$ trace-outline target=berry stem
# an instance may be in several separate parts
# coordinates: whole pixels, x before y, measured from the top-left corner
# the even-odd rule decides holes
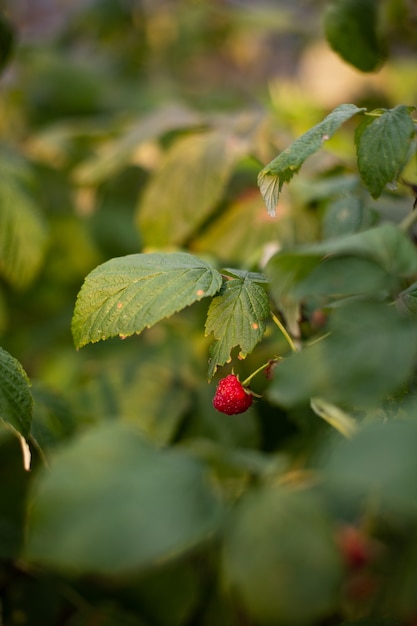
[[[417,210],[415,207],[414,210],[409,214],[401,221],[399,225],[400,229],[406,232],[410,229],[417,220]]]
[[[292,339],[284,326],[277,316],[271,311],[271,316],[274,322],[278,327],[286,340],[289,346],[293,352],[297,352],[297,349]]]
[[[258,368],[253,372],[241,383],[243,387],[247,387],[254,376],[258,374],[258,373],[267,368],[271,361],[269,360]]]

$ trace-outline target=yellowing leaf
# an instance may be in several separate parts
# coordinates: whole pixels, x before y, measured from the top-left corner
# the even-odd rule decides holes
[[[28,286],[36,276],[40,268],[43,259],[46,243],[46,226],[36,206],[29,196],[16,184],[0,179],[0,272],[9,283],[17,288],[22,289]]]
[[[215,208],[220,199],[231,174],[233,166],[240,155],[240,146],[239,141],[220,132],[210,132],[202,134],[187,136],[177,141],[168,152],[162,164],[150,181],[140,201],[137,212],[137,223],[146,246],[182,245],[206,219]]]

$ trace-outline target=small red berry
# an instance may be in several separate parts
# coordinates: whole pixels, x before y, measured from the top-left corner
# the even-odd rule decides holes
[[[270,360],[269,360],[268,364],[264,371],[265,376],[268,380],[272,380],[274,376],[274,370],[276,366],[277,366],[279,362],[278,359],[272,359]]]
[[[360,569],[369,564],[372,559],[371,549],[371,545],[368,539],[361,531],[361,530],[354,526],[347,525],[340,530],[338,538],[342,554],[346,564],[351,569]]]
[[[242,413],[246,411],[251,406],[253,399],[252,393],[244,388],[236,375],[231,374],[219,381],[213,400],[213,407],[220,412],[230,415]]]

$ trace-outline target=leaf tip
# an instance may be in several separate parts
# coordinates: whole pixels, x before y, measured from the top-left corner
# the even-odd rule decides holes
[[[272,217],[276,217],[276,207],[278,202],[280,189],[279,177],[271,173],[270,169],[267,167],[259,172],[257,180],[260,191],[265,203],[268,213]]]

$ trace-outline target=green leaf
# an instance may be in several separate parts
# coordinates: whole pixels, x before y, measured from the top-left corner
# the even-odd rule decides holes
[[[326,488],[336,495],[342,493],[345,500],[357,506],[363,504],[367,499],[372,501],[375,512],[402,514],[417,516],[417,459],[415,452],[417,441],[417,428],[415,423],[397,420],[384,422],[375,422],[367,424],[349,441],[340,439],[331,441],[322,451],[323,476]]]
[[[414,314],[417,314],[417,282],[413,282],[407,289],[401,292],[398,296],[398,300],[402,305],[406,307],[407,310]]]
[[[408,159],[411,142],[415,132],[414,125],[409,113],[413,108],[400,105],[393,109],[387,110],[374,117],[366,116],[356,129],[355,140],[359,172],[364,183],[374,198],[378,198],[382,192],[386,184],[396,180],[399,176]]]
[[[359,108],[352,104],[342,104],[336,108],[321,122],[302,135],[277,157],[261,170],[258,176],[258,184],[269,214],[274,215],[279,196],[284,183],[288,183],[299,170],[307,158],[321,148],[324,142],[331,138],[338,128],[345,122],[356,114],[365,110],[365,108]]]
[[[280,305],[287,295],[293,292],[295,287],[312,272],[314,268],[318,266],[321,260],[322,256],[316,253],[311,253],[307,250],[300,249],[288,252],[284,251],[278,253],[271,258],[266,266],[265,271],[271,282],[271,292],[274,299]]]
[[[216,207],[223,193],[237,159],[241,154],[241,144],[226,133],[214,131],[203,134],[187,136],[177,141],[167,153],[163,162],[150,181],[141,198],[137,212],[137,223],[145,245],[154,247],[171,245],[180,246],[186,242],[204,222]]]
[[[324,241],[317,244],[301,246],[290,252],[283,251],[274,255],[266,266],[265,271],[271,282],[271,292],[278,303],[288,294],[300,299],[308,295],[325,295],[342,297],[362,293],[374,293],[396,288],[404,277],[411,276],[417,272],[417,252],[410,240],[400,229],[390,224],[384,224],[369,230]]]
[[[77,298],[72,325],[72,331],[76,347],[79,348],[90,342],[95,342],[119,335],[125,337],[141,331],[204,297],[214,295],[222,285],[222,276],[207,263],[189,254],[178,252],[174,253],[155,253],[130,255],[109,260],[92,271],[86,278]]]
[[[245,358],[262,338],[265,331],[265,319],[269,313],[269,306],[267,292],[256,282],[257,274],[254,278],[248,273],[242,273],[242,277],[231,278],[225,281],[220,292],[212,301],[209,308],[205,329],[206,336],[213,334],[216,341],[210,349],[209,379],[213,376],[218,366],[230,361],[230,355],[233,348],[240,345],[240,358]]]
[[[166,445],[171,441],[178,429],[190,402],[189,392],[182,380],[182,372],[185,368],[184,364],[185,342],[174,341],[171,331],[162,345],[151,346],[142,344],[140,350],[134,349],[134,356],[128,356],[126,349],[116,358],[101,359],[102,367],[88,378],[83,376],[83,384],[79,392],[78,403],[92,419],[97,419],[97,415],[108,419],[118,415],[125,421],[136,426],[150,439],[158,445]]]
[[[308,491],[269,487],[247,494],[239,501],[225,538],[223,564],[224,576],[230,589],[257,624],[277,624],[294,625],[314,623],[332,609],[337,603],[341,571],[340,557],[332,535],[332,530],[320,501]]]
[[[93,430],[58,452],[48,468],[39,474],[31,495],[25,556],[29,561],[46,565],[52,568],[79,574],[94,572],[106,574],[118,574],[151,568],[158,562],[180,555],[206,540],[217,529],[222,517],[222,508],[207,479],[204,466],[195,459],[180,451],[158,450],[140,436],[137,429],[111,423]]]
[[[378,35],[378,12],[379,0],[331,0],[327,4],[324,14],[324,29],[326,37],[333,50],[337,53],[348,63],[364,72],[374,72],[385,59],[386,53],[385,46]]]
[[[0,184],[0,272],[11,285],[20,289],[26,288],[36,276],[43,260],[47,239],[45,224],[36,206],[30,198],[17,184],[1,179]]]
[[[21,364],[4,349],[0,348],[0,417],[3,421],[21,434],[24,438],[28,437],[30,430],[32,415],[32,396],[29,388],[30,384],[28,377]]]
[[[326,239],[355,233],[367,226],[371,226],[371,217],[363,205],[360,199],[356,196],[346,195],[330,202],[327,207],[323,219],[323,238]]]
[[[344,298],[353,295],[386,293],[396,286],[381,266],[369,259],[352,256],[338,256],[323,258],[319,265],[313,269],[311,273],[295,287],[292,293],[297,301],[301,301],[307,297],[312,296],[320,297],[324,299]]]
[[[359,233],[323,242],[309,248],[321,252],[324,256],[333,255],[354,255],[372,260],[379,264],[385,271],[393,276],[405,277],[410,276],[417,272],[417,253],[415,247],[405,233],[393,224],[386,223]]]
[[[417,329],[413,320],[400,314],[392,305],[376,302],[357,301],[335,309],[330,319],[330,334],[320,341],[289,357],[276,368],[275,376],[268,390],[268,395],[272,402],[285,407],[308,403],[311,398],[320,397],[336,405],[372,407],[405,384],[413,371],[417,350]]]
[[[72,435],[76,429],[76,421],[69,405],[64,397],[38,383],[32,387],[32,394],[34,401],[34,405],[33,416],[31,426],[31,437],[36,443],[40,450],[44,453],[60,444]]]
[[[261,284],[266,284],[269,282],[267,278],[264,274],[257,272],[249,272],[246,270],[241,270],[234,268],[223,268],[222,271],[223,274],[234,278],[238,278],[244,281],[246,280],[254,283]]]

